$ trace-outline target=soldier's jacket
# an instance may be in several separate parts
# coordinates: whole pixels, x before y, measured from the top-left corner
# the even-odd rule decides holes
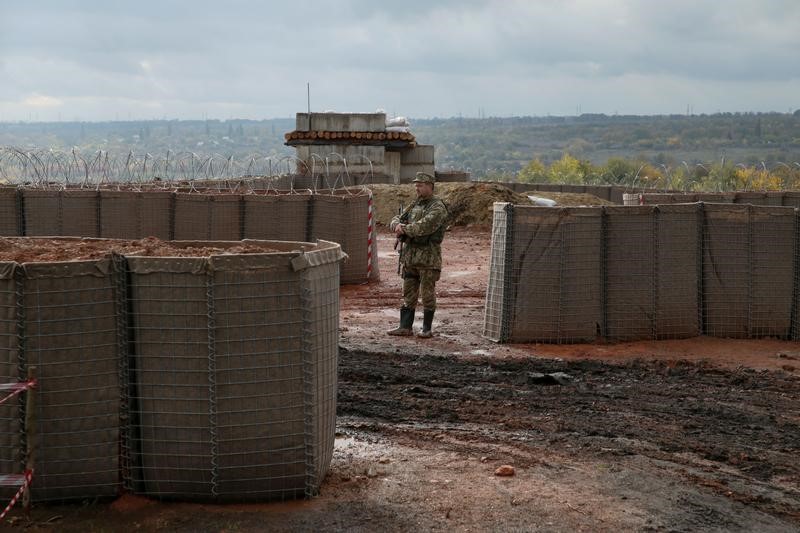
[[[426,199],[417,199],[410,209],[405,229],[408,238],[405,242],[401,257],[402,264],[409,267],[434,269],[441,270],[442,265],[441,252],[441,243],[444,237],[448,215],[447,209],[443,201],[436,196]],[[400,215],[393,217],[390,228],[394,228],[400,221]]]

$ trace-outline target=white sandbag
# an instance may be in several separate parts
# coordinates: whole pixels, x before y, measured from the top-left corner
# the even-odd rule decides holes
[[[536,206],[551,207],[557,206],[557,202],[551,199],[528,195],[528,199]]]
[[[386,126],[391,127],[409,127],[410,124],[406,117],[400,116],[386,120]]]

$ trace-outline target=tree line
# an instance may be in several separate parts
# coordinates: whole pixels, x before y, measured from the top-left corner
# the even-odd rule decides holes
[[[723,158],[715,162],[689,164],[683,160],[679,165],[655,164],[646,160],[639,160],[616,157],[609,158],[605,164],[597,165],[586,159],[580,159],[566,153],[559,159],[547,164],[536,157],[515,174],[495,173],[487,175],[487,179],[502,181],[510,180],[528,183],[552,183],[597,185],[601,184],[622,185],[635,188],[641,186],[668,190],[701,191],[707,192],[745,190],[763,190],[767,191],[800,189],[800,162],[778,162],[770,166],[763,162],[753,165],[728,161]]]

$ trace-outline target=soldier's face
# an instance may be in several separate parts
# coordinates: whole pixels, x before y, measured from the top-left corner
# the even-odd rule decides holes
[[[421,198],[427,198],[433,195],[433,185],[429,183],[421,182],[415,182],[415,187],[417,195]]]

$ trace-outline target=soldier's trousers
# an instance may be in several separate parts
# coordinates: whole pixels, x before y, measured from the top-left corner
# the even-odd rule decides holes
[[[408,308],[416,308],[418,299],[421,298],[424,309],[432,311],[436,309],[436,303],[435,284],[440,278],[441,270],[423,268],[403,267],[403,296],[404,306]]]

